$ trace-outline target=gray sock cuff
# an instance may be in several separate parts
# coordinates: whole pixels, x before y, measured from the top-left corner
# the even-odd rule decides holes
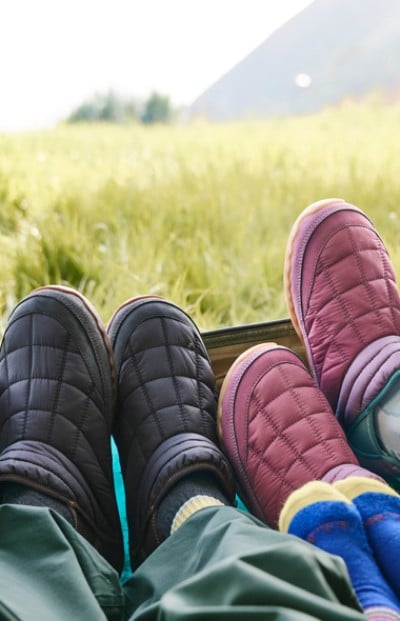
[[[54,510],[67,520],[70,524],[74,526],[74,520],[71,512],[65,503],[46,494],[40,491],[22,484],[9,482],[5,484],[4,483],[1,498],[1,504],[12,504],[45,507],[50,508]]]

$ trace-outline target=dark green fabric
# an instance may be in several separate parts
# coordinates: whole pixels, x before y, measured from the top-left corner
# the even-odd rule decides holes
[[[156,550],[124,585],[128,600],[127,605],[128,619],[144,621],[157,620],[168,621],[224,619],[291,621],[309,621],[317,619],[324,621],[345,621],[365,619],[360,611],[343,562],[294,537],[283,535],[266,527],[254,518],[232,507],[213,507],[198,512]]]
[[[214,507],[198,512],[160,546],[121,588],[116,571],[60,516],[44,508],[3,505],[0,509],[0,619],[30,621],[65,620],[100,621],[105,618],[122,621],[153,620],[161,621],[239,619],[286,621],[360,621],[365,618],[357,609],[357,604],[342,562],[293,537],[282,535],[265,527],[254,518],[231,507]]]
[[[118,576],[105,559],[99,555],[95,549],[81,537],[65,519],[50,509],[17,505],[1,505],[0,511],[0,621],[8,620],[35,621],[70,621],[74,620],[97,621],[104,619],[117,620],[121,619],[124,600]]]

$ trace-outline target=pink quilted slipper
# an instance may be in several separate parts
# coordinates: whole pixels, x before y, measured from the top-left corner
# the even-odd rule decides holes
[[[344,428],[351,445],[362,464],[377,472],[395,484],[400,472],[400,300],[393,268],[383,243],[372,223],[362,211],[340,199],[329,199],[312,204],[300,215],[294,225],[288,242],[285,265],[285,292],[291,319],[306,348],[310,366],[319,385]]]
[[[218,411],[219,435],[226,453],[233,467],[241,498],[252,513],[271,526],[276,527],[281,509],[290,493],[309,481],[320,480],[331,482],[354,475],[375,477],[370,473],[363,470],[347,443],[343,430],[334,416],[327,401],[300,359],[291,349],[268,343],[255,346],[243,354],[233,365],[226,376],[221,389]]]

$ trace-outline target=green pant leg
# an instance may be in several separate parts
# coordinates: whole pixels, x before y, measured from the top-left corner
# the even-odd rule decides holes
[[[266,527],[253,517],[231,507],[214,507],[200,511],[192,517],[156,550],[123,586],[127,597],[126,618],[132,621],[164,621],[238,619],[286,621],[308,621],[318,619],[322,621],[353,621],[365,619],[359,608],[343,562],[294,537],[281,534]]]
[[[79,535],[68,522],[56,513],[46,508],[15,505],[1,505],[0,511],[0,621],[100,621],[106,619],[118,620],[122,619],[123,595],[119,582],[118,575],[90,544]]]

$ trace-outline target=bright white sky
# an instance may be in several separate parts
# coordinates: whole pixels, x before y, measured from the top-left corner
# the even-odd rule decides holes
[[[123,95],[145,97],[153,90],[169,95],[175,104],[189,104],[203,91],[268,37],[273,31],[309,4],[312,0],[0,0],[0,130],[20,130],[48,126],[65,117],[85,99],[96,93],[103,93],[112,88]]]

